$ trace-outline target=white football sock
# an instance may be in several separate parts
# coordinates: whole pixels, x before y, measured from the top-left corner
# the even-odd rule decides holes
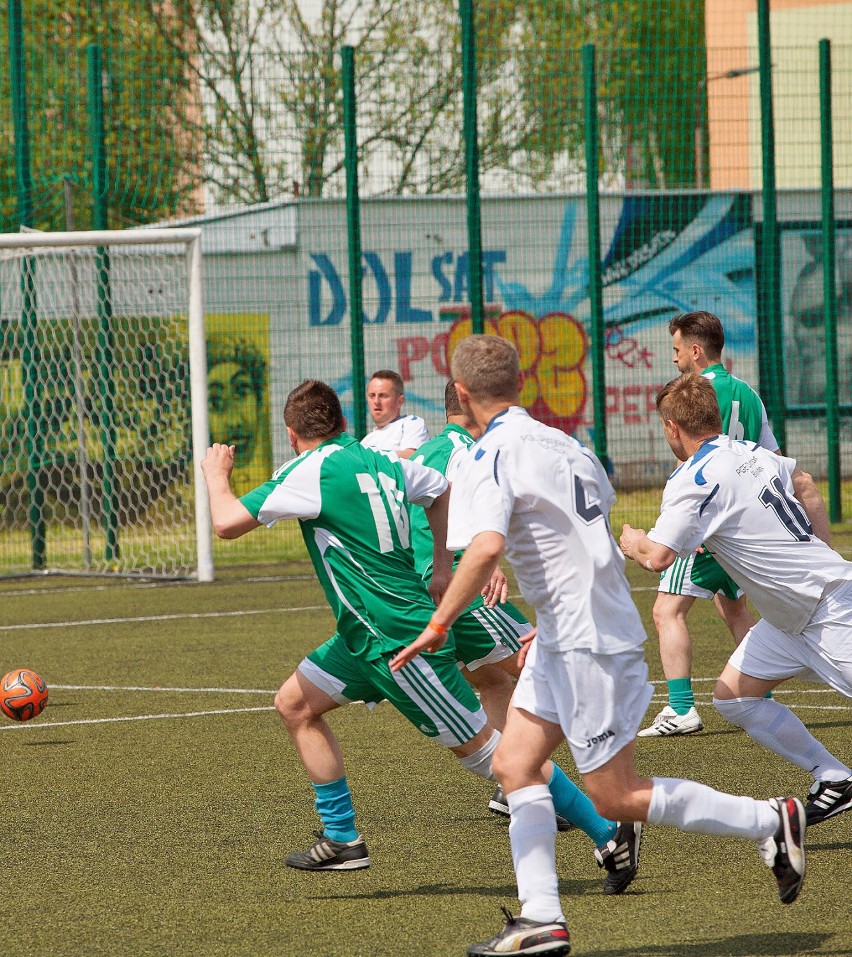
[[[662,778],[653,778],[648,823],[671,825],[685,831],[711,835],[739,837],[759,841],[774,833],[778,825],[778,815],[768,802],[724,793],[690,780]]]
[[[496,779],[493,774],[492,767],[492,759],[501,738],[500,731],[494,730],[493,734],[481,748],[473,754],[459,758],[460,762],[465,768],[478,775],[496,783]]]
[[[774,699],[747,697],[727,700],[713,698],[713,704],[717,711],[728,721],[744,729],[751,738],[813,776],[815,780],[843,780],[852,775],[852,771],[827,750],[807,729],[798,717],[788,708]]]
[[[556,823],[552,798],[547,785],[531,785],[506,795],[511,815],[509,831],[513,860],[518,886],[518,895],[522,905],[521,916],[540,922],[565,921],[559,897],[555,857]]]

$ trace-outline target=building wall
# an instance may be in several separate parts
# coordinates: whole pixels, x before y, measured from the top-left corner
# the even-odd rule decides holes
[[[778,187],[818,187],[820,172],[819,40],[826,37],[832,41],[835,185],[852,186],[852,113],[848,107],[852,94],[852,3],[847,0],[772,0],[770,11],[773,76],[773,103]],[[759,77],[756,73],[730,79],[716,76],[730,70],[758,66],[758,21],[756,0],[706,0],[707,98],[711,187],[715,189],[756,189],[761,187],[761,154]]]

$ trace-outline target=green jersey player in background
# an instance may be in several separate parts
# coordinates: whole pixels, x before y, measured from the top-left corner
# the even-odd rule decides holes
[[[639,732],[641,737],[662,737],[695,733],[704,728],[696,707],[691,679],[692,649],[686,618],[697,598],[712,599],[737,644],[755,623],[742,591],[709,553],[701,549],[686,557],[678,557],[661,577],[653,617],[659,640],[660,656],[667,683],[668,703],[656,716],[649,727]],[[699,373],[709,380],[715,391],[721,416],[723,433],[734,439],[752,441],[774,453],[780,450],[771,430],[762,400],[750,386],[730,373],[723,364],[724,330],[718,317],[709,312],[698,311],[675,316],[669,323],[675,365],[681,373]],[[810,476],[798,469],[794,479],[797,489],[812,505],[816,519],[815,531],[824,541],[829,542],[828,518],[822,498]]]

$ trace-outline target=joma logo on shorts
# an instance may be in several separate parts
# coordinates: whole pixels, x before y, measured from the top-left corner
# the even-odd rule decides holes
[[[607,739],[615,736],[613,730],[608,730],[587,740],[586,747],[592,747],[592,746],[602,742]]]

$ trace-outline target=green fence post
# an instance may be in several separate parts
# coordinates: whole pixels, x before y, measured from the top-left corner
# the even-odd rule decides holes
[[[483,333],[484,323],[481,224],[481,208],[479,186],[479,159],[477,119],[475,11],[472,0],[460,0],[463,80],[463,119],[466,171],[466,193],[470,298],[473,333]]]
[[[820,97],[822,234],[826,388],[825,392],[827,464],[829,492],[829,519],[834,523],[842,521],[840,443],[840,428],[838,394],[837,309],[834,199],[832,98],[830,40],[823,39],[819,41]]]
[[[599,147],[598,108],[596,83],[595,45],[587,42],[582,48],[585,126],[586,194],[588,245],[591,354],[593,373],[593,404],[595,453],[609,470],[605,397],[605,328],[602,297],[600,221],[598,154]]]
[[[764,315],[759,317],[759,322],[765,322],[768,327],[763,340],[767,346],[768,356],[759,358],[762,368],[761,382],[768,384],[767,410],[775,436],[782,451],[786,451],[786,379],[784,369],[783,333],[780,300],[780,243],[777,219],[777,200],[773,106],[769,0],[758,0],[758,32],[762,165],[762,270]]]
[[[44,448],[42,407],[39,395],[39,374],[40,358],[35,277],[36,263],[34,257],[24,257],[21,262],[21,279],[22,311],[19,345],[24,385],[24,403],[26,419],[27,484],[29,500],[28,518],[31,540],[32,568],[40,571],[46,567],[46,525],[44,517],[44,494],[41,482]],[[26,77],[21,0],[9,0],[9,41],[15,164],[19,221],[21,226],[32,227],[32,188],[26,92]]]
[[[366,433],[365,361],[363,333],[362,257],[359,189],[358,184],[357,135],[357,113],[355,84],[354,51],[353,46],[342,46],[342,75],[347,217],[350,311],[350,346],[351,350],[354,427],[356,438],[363,438]]]
[[[112,322],[112,304],[109,254],[107,248],[97,247],[97,290],[98,318],[97,357],[99,372],[100,419],[103,450],[102,477],[103,494],[102,515],[105,537],[105,557],[108,562],[119,558],[116,464],[114,345]],[[107,230],[108,215],[104,126],[103,77],[101,51],[97,43],[87,45],[87,99],[89,123],[89,144],[92,158],[93,176],[93,229]]]

